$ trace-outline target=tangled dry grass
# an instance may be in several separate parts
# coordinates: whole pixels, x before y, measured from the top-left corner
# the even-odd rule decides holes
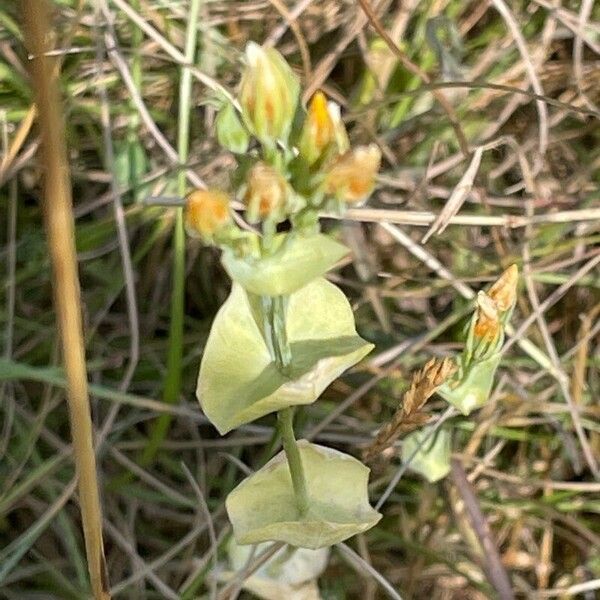
[[[600,293],[600,13],[592,1],[424,0],[274,0],[201,2],[190,101],[189,153],[178,147],[178,94],[190,2],[181,0],[64,0],[55,3],[53,41],[60,62],[73,193],[86,356],[95,429],[109,582],[113,598],[243,597],[238,585],[216,588],[216,561],[223,562],[229,533],[223,500],[245,471],[263,464],[277,444],[271,416],[221,439],[203,416],[194,398],[197,366],[211,321],[229,286],[215,253],[190,240],[185,249],[185,312],[181,382],[165,397],[173,256],[173,211],[143,204],[146,197],[177,194],[177,174],[184,171],[190,188],[227,184],[234,161],[213,141],[214,90],[234,91],[241,51],[248,40],[275,44],[302,75],[307,98],[318,88],[340,103],[353,141],[378,143],[386,161],[369,205],[350,210],[343,221],[329,215],[327,226],[341,235],[354,255],[330,276],[352,297],[361,334],[377,344],[371,357],[328,389],[321,402],[303,412],[303,434],[358,455],[393,416],[414,372],[431,358],[452,356],[459,348],[457,333],[475,294],[511,263],[519,264],[523,280],[501,370],[490,403],[473,418],[452,417],[457,432],[452,475],[436,486],[402,470],[396,445],[374,467],[370,494],[385,514],[379,526],[335,551],[319,584],[324,598],[478,599],[491,598],[596,598],[600,587],[600,408],[599,335]],[[52,293],[52,280],[40,209],[39,134],[18,3],[0,4],[0,194],[4,304],[0,316],[5,337],[0,370],[0,598],[84,598],[88,594],[87,571]],[[166,437],[148,453],[159,418]],[[444,404],[433,397],[426,406],[440,418]]]

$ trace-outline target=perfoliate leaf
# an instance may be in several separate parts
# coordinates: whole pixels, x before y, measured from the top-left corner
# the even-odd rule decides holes
[[[315,550],[303,548],[284,547],[272,556],[255,574],[260,578],[296,586],[318,578],[326,569],[330,553],[328,548],[322,548]],[[251,555],[257,556],[270,546],[269,542],[258,544],[254,549],[249,545],[239,545],[232,536],[228,545],[228,554],[231,567],[234,571],[240,571],[247,565]]]
[[[482,407],[488,400],[493,384],[495,373],[501,361],[501,354],[497,352],[485,359],[472,362],[466,369],[463,376],[458,382],[451,380],[438,388],[437,393],[454,406],[464,415],[468,415],[475,410]]]
[[[410,461],[409,469],[422,475],[430,482],[435,482],[445,477],[450,470],[451,437],[448,431],[443,429],[431,434],[431,427],[427,427],[409,434],[402,442],[402,462]],[[417,450],[422,441],[423,445]],[[415,450],[417,454],[413,457]]]
[[[222,263],[231,278],[253,294],[270,296],[287,295],[298,290],[314,279],[323,275],[339,260],[348,253],[348,249],[328,236],[321,234],[294,234],[277,235],[274,242],[280,246],[273,254],[263,258],[250,257],[238,258],[228,247],[223,250]]]
[[[242,584],[243,589],[263,600],[321,600],[316,580],[326,568],[329,556],[329,548],[323,548],[316,550],[286,546],[282,548]],[[229,581],[233,578],[246,566],[253,556],[257,556],[267,549],[272,543],[266,542],[255,546],[247,545],[238,545],[232,536],[228,545],[229,564],[232,570],[220,573],[220,580]]]
[[[221,434],[264,415],[291,406],[312,403],[334,379],[365,356],[374,347],[356,334],[352,311],[347,299],[337,287],[323,279],[317,279],[290,296],[287,309],[286,330],[291,350],[291,363],[285,374],[279,370],[264,338],[256,304],[258,298],[249,296],[241,286],[234,283],[229,297],[216,316],[203,355],[197,387],[197,396],[205,413]]]
[[[300,515],[297,506],[285,453],[281,452],[261,469],[243,481],[227,497],[226,506],[237,543],[250,544],[267,541],[281,541],[297,547],[316,549],[333,545],[374,526],[382,516],[369,505],[367,490],[369,469],[355,458],[332,449],[312,444],[304,440],[298,442],[305,474],[309,498],[309,509],[305,515]]]
[[[306,583],[297,586],[268,579],[253,575],[243,581],[242,588],[257,598],[264,600],[281,600],[283,597],[286,600],[323,600],[316,581],[312,580]],[[237,576],[237,572],[233,571],[226,571],[220,574],[219,578],[224,581],[229,581]]]

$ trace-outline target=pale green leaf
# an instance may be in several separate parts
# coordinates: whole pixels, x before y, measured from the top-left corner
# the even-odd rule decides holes
[[[242,258],[236,256],[231,249],[224,248],[222,262],[231,279],[241,284],[248,291],[257,295],[275,296],[291,294],[301,288],[314,279],[323,275],[348,253],[348,249],[328,236],[321,234],[308,234],[294,233],[276,236],[274,244],[279,245],[276,251],[267,257],[259,258],[250,256]]]
[[[317,279],[290,296],[287,309],[286,330],[291,349],[292,361],[286,375],[279,370],[263,337],[261,324],[257,323],[258,312],[253,306],[257,298],[251,300],[242,287],[234,283],[229,297],[216,316],[204,351],[198,381],[197,396],[205,413],[221,434],[264,415],[291,406],[313,403],[328,385],[348,368],[363,358],[374,347],[356,334],[352,311],[347,299],[337,287],[323,279]]]
[[[464,415],[468,415],[475,410],[485,405],[488,400],[493,385],[495,373],[499,365],[501,358],[501,353],[495,353],[483,360],[478,360],[471,363],[460,380],[452,380],[443,384],[436,392],[458,409]]]
[[[449,432],[443,429],[431,434],[431,427],[426,427],[410,434],[403,440],[401,453],[403,462],[410,461],[409,468],[413,471],[422,475],[430,482],[435,482],[445,477],[450,471],[451,437]]]
[[[253,575],[246,579],[242,585],[242,588],[257,598],[264,600],[323,600],[318,588],[317,582],[313,580],[306,583],[295,586],[285,583],[263,578]],[[233,571],[226,571],[220,574],[221,581],[228,581],[236,577],[237,573]]]
[[[369,505],[367,489],[369,469],[355,458],[332,449],[312,444],[303,439],[298,442],[305,474],[309,499],[309,509],[305,515],[299,515],[285,453],[281,452],[261,469],[243,481],[227,497],[226,506],[237,543],[250,544],[268,541],[281,541],[297,547],[316,549],[333,545],[374,526],[382,516]]]
[[[217,135],[220,145],[234,153],[241,154],[246,152],[249,144],[249,134],[240,121],[234,107],[231,103],[227,102],[221,109],[216,118],[215,124]]]
[[[330,552],[328,548],[312,549],[288,547],[283,547],[277,552],[263,565],[256,572],[256,576],[294,585],[298,585],[317,578],[326,570]],[[270,547],[271,543],[267,542],[259,544],[254,548],[249,545],[239,545],[232,536],[228,545],[228,555],[231,567],[235,571],[241,571],[247,564],[252,555],[257,556]]]

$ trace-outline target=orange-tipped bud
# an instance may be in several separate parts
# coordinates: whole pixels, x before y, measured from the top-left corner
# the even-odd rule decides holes
[[[495,301],[490,298],[485,292],[480,291],[477,296],[476,320],[473,333],[475,338],[488,342],[494,341],[501,331],[501,326],[497,307]]]
[[[299,96],[299,81],[285,60],[278,51],[272,48],[264,48],[251,41],[246,47],[246,57],[247,65],[242,77],[239,96],[243,116],[248,128],[262,143],[272,145],[278,140],[286,140],[292,124]]]
[[[272,167],[263,163],[257,163],[251,170],[248,177],[246,193],[244,199],[247,209],[247,217],[250,222],[255,222],[272,216],[277,217],[282,214],[286,203],[288,192],[288,187],[287,183],[281,174]]]
[[[505,312],[511,309],[516,301],[516,297],[518,278],[519,274],[517,265],[513,264],[509,268],[505,270],[497,281],[493,285],[487,293],[487,294],[495,303],[500,312]]]
[[[186,200],[185,215],[185,223],[187,228],[191,231],[200,234],[205,240],[210,240],[214,234],[221,230],[231,222],[231,216],[228,197],[224,192],[213,190],[196,190],[188,195]]]
[[[366,147],[359,147],[343,155],[334,163],[326,177],[325,184],[325,191],[341,200],[350,203],[357,203],[367,198],[373,190],[376,175],[379,169],[381,160],[381,153],[378,147],[373,144]]]
[[[311,165],[319,159],[327,148],[335,139],[335,126],[330,114],[326,98],[324,94],[319,91],[313,97],[309,105],[308,112],[301,133],[299,143],[299,150],[301,155]]]

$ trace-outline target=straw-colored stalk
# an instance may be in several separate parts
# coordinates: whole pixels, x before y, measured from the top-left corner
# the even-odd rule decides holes
[[[80,290],[77,269],[70,179],[66,148],[63,117],[58,85],[58,72],[54,67],[54,59],[45,54],[51,49],[52,31],[50,24],[50,8],[47,0],[22,0],[26,44],[33,57],[31,61],[31,74],[39,113],[38,120],[41,142],[40,165],[44,172],[44,215],[54,279],[54,298],[61,338],[64,363],[68,385],[68,397],[73,445],[78,476],[79,497],[88,564],[94,598],[105,600],[110,598],[103,547],[101,512],[94,451],[80,307]]]

